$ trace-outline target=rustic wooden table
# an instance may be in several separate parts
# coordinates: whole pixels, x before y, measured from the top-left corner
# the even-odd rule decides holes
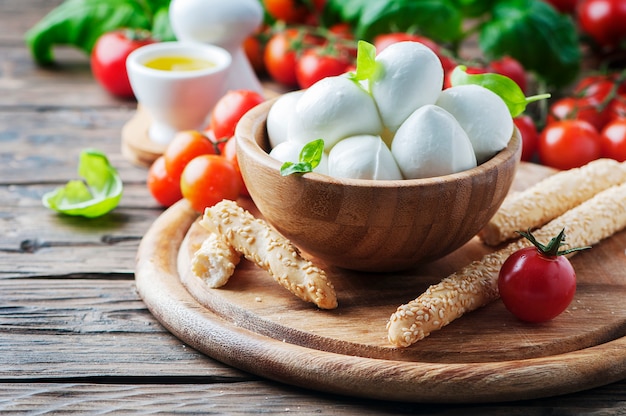
[[[0,412],[4,414],[75,413],[192,413],[241,414],[245,413],[368,414],[623,414],[626,403],[626,381],[570,395],[511,403],[461,405],[396,403],[352,398],[319,393],[269,381],[224,365],[188,347],[164,329],[150,313],[137,294],[134,277],[135,257],[140,239],[163,211],[152,199],[145,185],[146,169],[134,165],[120,154],[120,130],[136,111],[136,103],[120,101],[110,97],[93,81],[87,59],[79,52],[65,48],[56,49],[58,67],[43,69],[35,66],[23,42],[23,33],[61,0],[4,0],[0,1],[0,231]],[[125,188],[120,206],[108,216],[90,220],[59,216],[41,206],[41,195],[75,177],[79,151],[92,146],[105,152],[121,174]]]

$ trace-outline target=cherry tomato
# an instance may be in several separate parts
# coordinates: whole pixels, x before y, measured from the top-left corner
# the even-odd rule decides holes
[[[244,39],[243,46],[244,51],[253,69],[257,74],[261,74],[265,72],[265,65],[263,59],[265,45],[260,37],[256,35],[251,35]]]
[[[571,302],[576,292],[576,275],[573,267],[567,258],[550,250],[552,242],[543,247],[547,250],[535,246],[527,247],[514,252],[503,264],[499,273],[498,287],[501,298],[507,309],[521,320],[534,323],[549,321],[563,312]],[[558,240],[557,252],[562,240]]]
[[[217,140],[227,139],[234,135],[235,129],[237,124],[243,115],[248,111],[265,100],[263,96],[254,91],[248,90],[231,90],[226,93],[216,104],[211,114],[210,125],[210,129]]]
[[[526,115],[521,115],[514,118],[514,123],[519,130],[522,138],[522,151],[521,160],[526,161],[530,161],[536,153],[539,139],[539,135],[534,122],[530,116]]]
[[[559,169],[569,169],[582,166],[601,157],[600,136],[597,130],[590,123],[580,120],[562,120],[548,124],[540,134],[538,150],[540,159],[543,164]]]
[[[582,31],[590,36],[599,46],[606,47],[615,47],[619,45],[622,40],[626,38],[626,6],[626,2],[622,0],[581,0],[578,6],[577,11],[578,23]]]
[[[302,1],[304,0],[263,0],[266,12],[275,19],[284,21],[285,23],[292,24],[311,22],[311,17],[321,13],[327,0]]]
[[[526,92],[527,86],[527,76],[524,68],[519,61],[509,56],[505,56],[501,58],[490,62],[487,69],[491,72],[506,76],[516,82],[522,91]]]
[[[160,155],[152,164],[148,172],[147,181],[147,185],[150,192],[154,199],[160,204],[166,207],[170,206],[179,200],[183,197],[181,192],[179,180],[174,180],[167,172],[165,165],[165,158]]]
[[[204,154],[216,154],[215,144],[211,142],[207,136],[198,131],[192,130],[178,132],[175,136],[166,149],[163,155],[165,162],[165,168],[174,181],[179,181],[182,173],[186,165],[195,157]]]
[[[377,53],[379,53],[387,47],[395,43],[405,41],[412,41],[419,42],[423,44],[428,47],[436,53],[439,54],[440,50],[439,45],[434,41],[429,38],[415,34],[399,32],[397,33],[391,33],[383,34],[379,35],[374,38],[373,43],[376,48]]]
[[[586,121],[595,127],[598,131],[602,129],[606,123],[610,120],[610,115],[608,107],[603,109],[600,104],[589,98],[563,97],[550,106],[550,110],[548,116],[548,123],[558,120],[575,119]]]
[[[240,181],[240,194],[244,196],[250,196],[242,176],[241,173],[238,162],[236,148],[236,137],[232,136],[226,143],[222,155],[225,159],[231,162],[234,166],[238,174]]]
[[[626,94],[618,94],[615,98],[611,100],[608,106],[608,110],[609,116],[611,120],[626,118]]]
[[[222,156],[214,155],[201,155],[191,160],[185,168],[181,176],[180,185],[183,197],[188,200],[194,210],[198,212],[202,213],[206,207],[212,206],[224,199],[236,200],[240,192],[240,184],[238,174],[233,164]]]
[[[300,28],[291,28],[274,34],[267,43],[264,53],[264,61],[266,69],[272,79],[286,86],[297,86],[296,67],[297,61],[299,56],[304,50],[316,45],[321,45],[323,40],[315,36],[313,36],[305,30]]]
[[[106,33],[100,36],[93,47],[90,59],[91,69],[94,77],[103,88],[113,95],[123,98],[133,98],[134,94],[130,84],[126,68],[126,59],[131,52],[140,47],[155,42],[146,31],[121,30]]]
[[[326,47],[317,47],[306,50],[296,64],[296,74],[297,82],[300,88],[305,89],[322,79],[327,77],[340,75],[346,72],[352,63],[349,57],[341,55],[341,51],[333,50],[329,51]]]
[[[614,159],[621,162],[626,161],[626,119],[616,119],[605,126],[600,135],[601,139],[602,156],[605,157]]]

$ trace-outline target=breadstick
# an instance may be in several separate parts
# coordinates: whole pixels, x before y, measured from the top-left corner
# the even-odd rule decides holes
[[[433,331],[438,330],[464,314],[485,305],[499,297],[497,285],[499,270],[504,262],[515,250],[532,245],[527,239],[520,239],[508,244],[502,249],[486,255],[479,261],[475,261],[442,280],[439,284],[431,286],[420,296],[407,304],[400,306],[387,323],[389,341],[394,345],[400,347],[407,347],[429,335]],[[571,247],[590,246],[610,236],[626,227],[626,183],[604,190],[585,202],[553,220],[533,233],[538,241],[548,241],[565,227],[567,244]]]
[[[303,300],[315,303],[319,307],[325,309],[332,309],[337,307],[337,299],[333,285],[327,278],[326,273],[301,256],[296,248],[284,237],[270,227],[262,220],[256,218],[233,201],[224,200],[212,207],[206,209],[200,223],[205,228],[214,233],[222,235],[225,241],[237,251],[266,271],[281,285]]]
[[[191,264],[192,272],[206,283],[209,288],[217,288],[226,284],[233,273],[240,260],[240,254],[234,250],[231,246],[215,233],[211,233],[203,242],[201,246],[194,254]]]
[[[587,200],[597,193],[603,190],[626,181],[626,165],[611,159],[598,159],[582,167],[556,173],[525,190],[511,195],[507,197],[495,215],[478,235],[487,245],[496,245],[517,236],[515,231],[538,227],[557,217],[572,208]]]

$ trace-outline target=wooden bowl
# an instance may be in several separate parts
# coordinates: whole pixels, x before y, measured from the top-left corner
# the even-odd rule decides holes
[[[354,270],[373,272],[402,270],[443,257],[468,242],[493,216],[510,189],[521,154],[521,138],[517,129],[506,148],[486,162],[470,170],[445,176],[423,179],[378,181],[374,180],[339,179],[313,172],[300,175],[280,176],[281,163],[268,155],[269,146],[266,124],[267,113],[275,100],[270,100],[249,111],[240,121],[236,130],[238,159],[244,180],[253,201],[267,222],[303,251],[331,265]]]

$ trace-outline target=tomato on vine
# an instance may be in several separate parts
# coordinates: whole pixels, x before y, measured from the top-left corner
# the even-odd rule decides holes
[[[163,206],[168,207],[183,198],[180,187],[180,181],[175,179],[169,175],[166,169],[164,156],[159,156],[152,164],[149,169],[147,179],[147,186],[151,194],[156,201]]]
[[[581,0],[578,5],[577,12],[578,22],[582,31],[591,37],[598,46],[602,47],[617,47],[626,37],[626,26],[624,23],[626,20],[626,3],[622,0]]]
[[[130,53],[142,46],[156,42],[149,33],[144,31],[124,30],[118,30],[103,34],[97,40],[92,50],[90,57],[90,63],[92,72],[94,77],[103,88],[113,95],[123,98],[133,98],[134,94],[129,80],[126,68],[126,59]]]
[[[194,158],[200,155],[207,154],[216,154],[216,148],[212,141],[204,134],[195,130],[179,131],[170,143],[166,148],[163,155],[165,167],[168,174],[172,177],[174,181],[178,181],[186,165]]]
[[[306,49],[323,43],[323,39],[313,35],[306,29],[301,28],[288,28],[273,35],[266,45],[264,53],[264,62],[266,70],[273,80],[287,86],[297,86],[297,81],[296,70],[297,62],[301,53]]]
[[[614,159],[620,162],[626,161],[626,119],[616,119],[606,125],[600,134],[601,140],[602,156],[605,157]]]
[[[520,115],[513,119],[515,126],[519,129],[522,140],[522,151],[521,160],[526,161],[530,161],[534,156],[537,150],[539,138],[539,135],[533,119],[527,115]]]
[[[183,197],[188,200],[193,209],[201,214],[206,207],[212,206],[224,199],[235,200],[238,198],[240,191],[240,180],[239,175],[232,163],[221,156],[215,155],[201,155],[190,161],[184,169],[180,179],[180,187]]]
[[[306,89],[318,81],[326,77],[340,75],[348,71],[352,64],[352,60],[341,51],[334,48],[324,47],[319,46],[305,51],[299,59],[296,65],[296,77],[299,88]]]
[[[540,136],[538,150],[540,160],[545,165],[564,170],[582,166],[600,157],[601,156],[600,135],[596,129],[589,123],[581,120],[563,120],[550,123],[545,127]]]
[[[566,232],[562,231],[546,245],[540,244],[530,232],[519,232],[523,237],[528,239],[533,245],[519,250],[510,255],[503,264],[499,272],[498,285],[500,296],[506,308],[517,317],[524,321],[537,323],[549,321],[563,312],[572,301],[576,291],[576,275],[573,267],[565,255],[577,251],[590,247],[580,247],[562,250]]]
[[[243,115],[248,111],[266,99],[260,94],[251,90],[231,90],[226,93],[216,104],[211,114],[210,123],[209,127],[213,134],[216,141],[227,140],[234,135],[235,129],[237,124]]]

